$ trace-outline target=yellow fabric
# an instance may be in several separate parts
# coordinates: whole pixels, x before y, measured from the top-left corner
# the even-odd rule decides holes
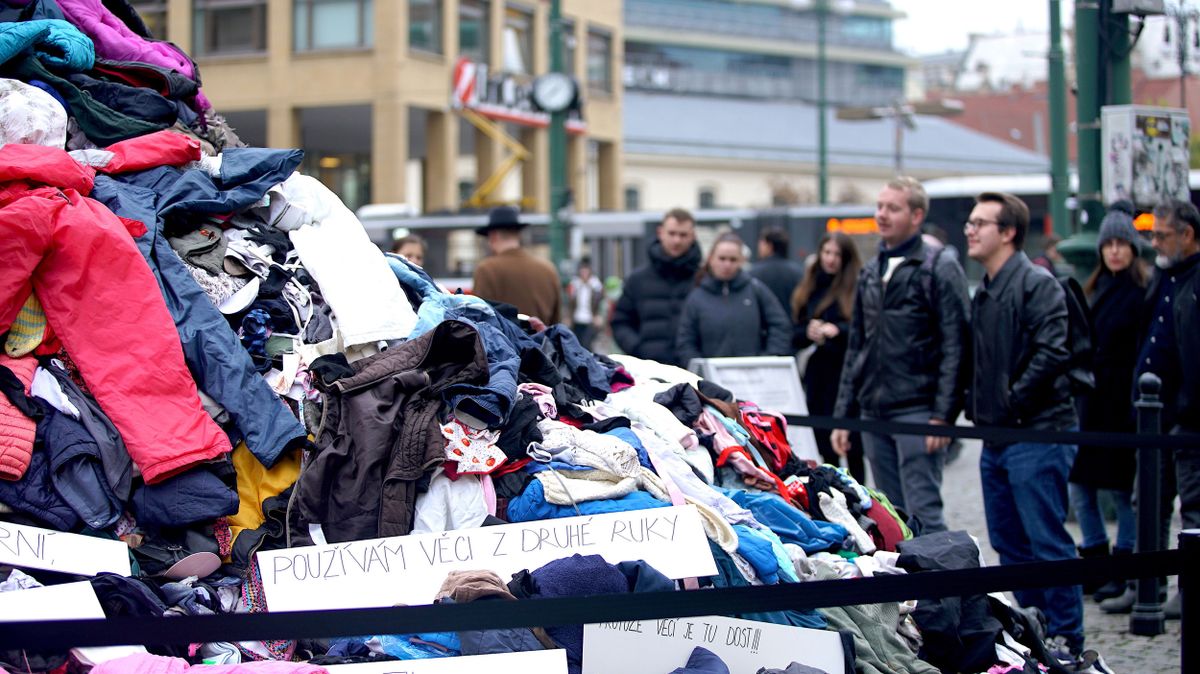
[[[231,534],[234,540],[244,530],[254,530],[266,522],[262,510],[263,501],[278,495],[295,483],[299,476],[302,450],[298,448],[282,454],[274,467],[268,470],[248,449],[244,442],[240,442],[234,450],[232,460],[237,472],[237,486],[240,503],[238,512],[229,519]]]
[[[10,357],[19,358],[33,352],[43,341],[46,331],[46,317],[42,307],[36,296],[32,292],[25,302],[10,328],[5,345],[5,351]]]

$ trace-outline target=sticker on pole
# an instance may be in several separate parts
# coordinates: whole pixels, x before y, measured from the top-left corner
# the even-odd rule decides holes
[[[361,664],[324,666],[332,674],[474,674],[480,672],[491,674],[567,674],[566,651],[559,649],[551,650],[483,655],[382,662]]]
[[[786,669],[793,661],[832,674],[844,674],[845,668],[841,637],[835,632],[716,616],[587,624],[584,629],[583,674],[608,674],[612,672],[668,672],[685,667],[694,648],[702,647],[718,656],[733,674],[755,674],[762,668]]]
[[[711,576],[718,573],[697,510],[688,505],[503,525],[464,530],[376,539],[259,552],[257,556],[268,606],[272,612],[430,604],[448,572],[459,570],[491,570],[505,580],[520,570],[534,570],[549,562],[574,555],[600,555],[610,563],[643,560],[670,579]]]
[[[0,564],[9,564],[19,567],[93,576],[101,572],[110,572],[125,576],[131,576],[128,546],[123,542],[10,523],[0,522]]]

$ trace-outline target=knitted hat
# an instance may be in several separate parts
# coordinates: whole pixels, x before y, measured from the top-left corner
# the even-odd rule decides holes
[[[1120,200],[1111,204],[1101,223],[1097,241],[1098,247],[1102,248],[1108,241],[1115,239],[1121,240],[1130,244],[1137,253],[1140,249],[1141,241],[1133,224],[1134,208],[1133,204],[1127,200]]]
[[[44,311],[35,294],[31,293],[13,322],[4,345],[4,350],[11,357],[18,358],[34,351],[45,339],[47,332],[47,323]]]

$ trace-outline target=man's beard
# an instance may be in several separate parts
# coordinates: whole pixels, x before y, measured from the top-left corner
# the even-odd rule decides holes
[[[1166,270],[1173,266],[1173,263],[1171,258],[1165,255],[1157,255],[1155,258],[1155,265],[1160,269]]]

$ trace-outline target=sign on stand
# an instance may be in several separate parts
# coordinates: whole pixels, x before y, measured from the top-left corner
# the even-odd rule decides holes
[[[762,668],[784,669],[793,661],[832,674],[846,674],[841,637],[835,632],[716,616],[703,617],[590,624],[584,627],[583,674],[608,674],[614,672],[668,672],[684,667],[694,648],[703,647],[720,657],[728,667],[731,674],[755,674]]]
[[[131,575],[128,546],[123,542],[10,523],[0,522],[0,563],[21,567],[92,576],[102,572],[111,572],[125,576]]]
[[[332,674],[473,674],[483,672],[490,674],[567,674],[566,651],[559,649],[552,650],[484,655],[397,661],[347,665],[324,666]]]
[[[739,399],[754,402],[764,411],[803,416],[809,415],[806,398],[795,359],[791,357],[738,357],[734,358],[717,358],[693,359],[688,366],[689,370],[727,389]],[[811,459],[821,461],[813,429],[788,425],[787,436],[794,454],[801,460]]]
[[[717,571],[697,510],[689,505],[513,524],[445,532],[366,540],[261,552],[257,554],[268,606],[271,612],[431,604],[448,572],[458,570],[491,570],[506,580],[515,572],[535,569],[551,561],[576,554],[599,555],[610,563],[643,560],[671,579],[716,575]]]

